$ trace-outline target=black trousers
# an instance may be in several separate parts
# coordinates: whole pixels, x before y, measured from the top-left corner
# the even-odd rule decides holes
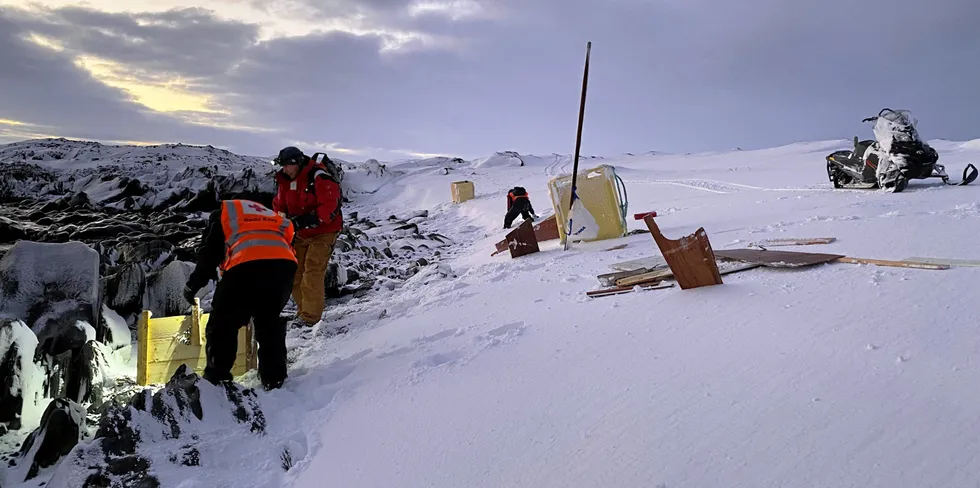
[[[513,222],[520,214],[524,220],[530,219],[533,212],[533,209],[528,198],[518,198],[513,203],[510,209],[506,214],[504,220],[504,228],[510,228]]]
[[[266,389],[280,386],[287,376],[285,337],[286,333],[285,319],[279,317],[290,296],[297,265],[293,261],[277,259],[245,262],[228,270],[217,283],[212,302],[212,308],[206,328],[206,350],[207,362],[203,378],[213,383],[232,379],[231,371],[237,354],[239,328],[244,326],[252,319],[256,341],[258,345],[258,369],[261,380]]]

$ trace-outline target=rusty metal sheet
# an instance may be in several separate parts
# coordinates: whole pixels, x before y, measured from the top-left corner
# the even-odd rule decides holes
[[[518,227],[508,234],[506,239],[508,248],[510,250],[511,258],[515,258],[529,254],[539,252],[539,246],[530,220],[524,220]]]
[[[557,220],[555,215],[552,215],[533,226],[534,233],[538,242],[559,239],[560,237]]]
[[[662,234],[653,217],[647,215],[644,219],[662,255],[666,260],[675,280],[682,290],[724,284],[717,266],[716,258],[705,230],[700,228],[692,234],[676,240],[667,238]]]
[[[714,250],[715,257],[719,258],[758,264],[769,267],[777,267],[796,268],[836,261],[845,256],[837,254],[811,253],[784,251],[761,250],[755,249],[735,249],[731,250]]]

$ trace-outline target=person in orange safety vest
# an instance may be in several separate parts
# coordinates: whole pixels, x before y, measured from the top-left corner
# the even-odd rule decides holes
[[[206,328],[206,366],[202,377],[214,384],[232,380],[231,372],[237,354],[239,329],[253,319],[255,339],[258,343],[259,375],[264,387],[270,389],[281,387],[287,376],[285,336],[286,319],[279,317],[289,299],[298,262],[291,244],[295,231],[292,222],[265,206],[249,200],[224,200],[218,210],[211,213],[197,253],[197,263],[186,284],[183,295],[188,302],[192,302],[200,289],[213,279],[217,281],[212,300],[210,316]]]

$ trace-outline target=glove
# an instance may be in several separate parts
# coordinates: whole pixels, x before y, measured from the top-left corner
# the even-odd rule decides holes
[[[321,223],[320,220],[316,214],[311,212],[311,213],[304,214],[290,219],[297,230],[302,230],[318,226]]]
[[[192,304],[194,303],[194,299],[198,290],[193,289],[189,286],[185,285],[183,292],[183,296],[187,302]]]

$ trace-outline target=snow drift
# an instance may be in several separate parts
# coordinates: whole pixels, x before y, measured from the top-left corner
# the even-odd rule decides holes
[[[541,243],[541,252],[515,259],[490,253],[506,231],[500,229],[507,190],[518,184],[528,189],[536,209],[547,208],[547,181],[571,168],[568,156],[494,155],[483,160],[377,163],[384,183],[351,199],[345,259],[391,252],[405,266],[423,250],[434,260],[414,263],[416,274],[331,302],[321,325],[289,331],[290,378],[282,390],[255,393],[242,407],[254,419],[262,411],[264,434],[239,421],[220,389],[200,384],[201,418],[190,405],[192,387],[148,392],[111,410],[132,417],[79,441],[66,458],[23,486],[128,483],[151,475],[167,486],[436,486],[793,486],[805,483],[832,486],[969,486],[980,466],[971,452],[978,423],[972,408],[980,327],[969,307],[979,268],[963,266],[939,271],[835,263],[800,270],[756,269],[725,276],[723,285],[691,290],[663,289],[595,299],[584,296],[615,263],[659,255],[649,233],[574,245],[566,252],[554,241]],[[762,150],[679,155],[657,154],[583,159],[582,168],[612,164],[628,188],[630,213],[656,210],[659,228],[673,240],[704,226],[714,249],[741,248],[753,242],[782,237],[836,237],[832,243],[794,249],[888,260],[919,256],[976,259],[977,227],[963,224],[975,220],[980,203],[977,187],[949,187],[917,180],[902,194],[829,188],[822,155],[848,141],[818,141]],[[940,148],[941,160],[952,166],[980,158],[980,151],[951,142]],[[476,199],[458,205],[450,202],[449,184],[462,176],[476,182]],[[174,415],[181,434],[153,415],[153,405]],[[145,432],[149,443],[127,441],[116,433]],[[238,393],[259,383],[253,374],[244,376]],[[631,230],[644,229],[643,223],[629,220]],[[192,377],[175,383],[197,385]]]

